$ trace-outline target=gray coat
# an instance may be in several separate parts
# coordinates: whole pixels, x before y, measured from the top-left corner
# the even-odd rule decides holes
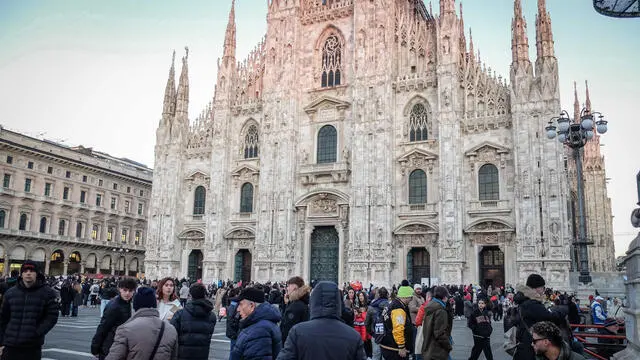
[[[141,308],[131,318],[117,329],[114,340],[106,360],[149,360],[160,331],[161,325],[163,321],[159,319],[159,314],[156,308]],[[156,360],[170,360],[177,359],[177,350],[178,346],[177,337],[177,331],[169,322],[165,322],[165,329],[159,346],[154,358]]]

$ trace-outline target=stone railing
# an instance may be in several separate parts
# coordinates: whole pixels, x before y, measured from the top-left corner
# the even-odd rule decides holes
[[[469,206],[467,211],[470,216],[502,215],[507,215],[512,212],[511,202],[508,200],[488,200],[486,201],[473,201],[469,202]]]
[[[315,164],[306,164],[301,166],[299,172],[299,177],[303,185],[311,185],[319,183],[334,183],[349,182],[350,166],[348,162],[335,162],[337,163]]]
[[[401,218],[424,217],[436,217],[438,214],[438,203],[425,203],[421,204],[403,204],[399,206],[399,211],[398,216]]]

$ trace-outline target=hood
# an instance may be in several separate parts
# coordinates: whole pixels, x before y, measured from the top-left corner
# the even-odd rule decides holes
[[[339,289],[335,283],[327,281],[321,281],[316,284],[310,296],[310,319],[323,318],[329,318],[342,319],[342,303]]]
[[[256,306],[255,311],[246,318],[240,321],[240,327],[245,328],[250,326],[262,320],[265,320],[277,323],[281,320],[281,315],[279,311],[275,309],[272,305],[266,302],[263,302]]]
[[[309,304],[309,299],[311,291],[311,287],[306,285],[303,286],[293,291],[289,294],[289,301],[296,301],[300,300],[306,303],[307,304]]]
[[[440,310],[445,310],[446,312],[446,308],[441,305],[441,304],[434,298],[429,302],[425,308],[425,316],[429,316],[433,314],[437,311]]]
[[[517,285],[516,288],[517,293],[514,297],[514,301],[518,306],[524,302],[529,299],[541,302],[544,300],[542,296],[538,294],[535,290],[525,285]]]
[[[157,309],[155,308],[140,308],[139,310],[135,311],[133,315],[130,319],[129,321],[133,320],[134,318],[147,317],[154,317],[159,318],[159,313]]]
[[[208,317],[213,309],[213,304],[207,299],[195,299],[197,300],[192,300],[188,302],[185,306],[185,310],[189,312],[192,316],[197,317]]]
[[[377,298],[379,299],[375,299],[370,305],[372,307],[380,309],[381,307],[385,306],[389,303],[388,299],[382,298]]]

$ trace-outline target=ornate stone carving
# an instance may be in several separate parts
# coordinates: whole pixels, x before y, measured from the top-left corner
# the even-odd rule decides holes
[[[400,169],[403,176],[415,169],[425,169],[429,174],[433,174],[433,170],[437,165],[437,159],[438,159],[436,155],[422,150],[414,150],[399,158],[398,161],[400,164]]]
[[[330,215],[332,216],[337,214],[337,201],[329,197],[328,198],[328,194],[320,194],[317,198],[310,202],[309,207],[310,211],[310,215]]]

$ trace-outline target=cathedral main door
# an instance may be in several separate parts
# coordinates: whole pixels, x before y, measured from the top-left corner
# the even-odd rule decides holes
[[[496,246],[487,246],[489,247],[484,247],[480,253],[480,284],[484,287],[491,285],[493,289],[500,287],[505,285],[504,262],[504,253]]]
[[[311,235],[310,268],[310,279],[318,281],[323,280],[332,281],[338,284],[339,254],[339,237],[336,229],[332,226],[315,227]]]
[[[428,251],[424,248],[412,248],[409,252],[407,256],[407,279],[411,281],[414,284],[421,284],[423,278],[430,278],[430,256]],[[429,282],[427,285],[430,285],[430,279]]]
[[[202,273],[203,255],[200,250],[192,250],[189,255],[188,262],[188,275],[189,279],[193,280],[202,279]]]
[[[234,275],[234,279],[236,282],[241,281],[244,283],[247,283],[251,281],[251,271],[252,255],[248,249],[241,249],[235,254]]]

